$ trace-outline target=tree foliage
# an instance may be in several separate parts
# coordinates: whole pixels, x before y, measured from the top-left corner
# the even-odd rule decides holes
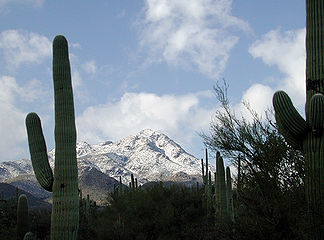
[[[302,239],[307,230],[306,217],[306,208],[304,194],[304,159],[301,152],[295,150],[289,145],[278,131],[278,127],[273,120],[273,114],[272,110],[266,110],[263,117],[252,110],[247,103],[243,103],[250,114],[250,119],[236,115],[231,106],[227,96],[228,86],[225,81],[223,85],[217,84],[214,88],[216,97],[220,104],[220,108],[216,112],[214,118],[211,122],[209,133],[201,133],[205,145],[213,151],[218,151],[240,170],[237,174],[235,195],[236,213],[236,239],[249,239],[253,236],[257,239]]]
[[[202,189],[199,190],[176,186],[166,186],[161,183],[157,183],[142,190],[130,191],[126,191],[122,194],[117,192],[112,194],[110,203],[105,209],[102,215],[98,220],[96,226],[102,226],[97,228],[98,239],[207,239],[209,233],[205,231],[208,226],[206,223],[205,211],[202,206]]]

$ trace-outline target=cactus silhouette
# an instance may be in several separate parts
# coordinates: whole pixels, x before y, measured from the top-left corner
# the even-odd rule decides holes
[[[234,221],[234,211],[233,198],[232,185],[231,172],[229,167],[226,167],[226,191],[227,203],[227,207],[228,215],[231,221]]]
[[[76,132],[74,110],[73,96],[69,58],[68,51],[68,43],[64,36],[59,35],[54,38],[53,45],[53,75],[54,89],[55,111],[55,159],[54,176],[49,165],[46,146],[41,127],[40,119],[36,113],[29,113],[26,118],[26,125],[30,152],[32,163],[36,177],[42,187],[49,191],[53,191],[53,199],[51,221],[51,240],[57,239],[64,240],[77,239],[77,235],[79,223],[79,209],[78,186],[78,173],[76,155]]]
[[[306,0],[306,104],[305,108],[306,116],[306,121],[302,118],[294,107],[288,95],[283,91],[276,92],[273,97],[273,104],[275,111],[275,115],[279,130],[284,136],[287,142],[296,149],[302,150],[305,158],[305,190],[308,207],[308,211],[310,227],[308,239],[324,239],[323,221],[324,179],[324,138],[323,134],[324,116],[324,67],[323,62],[324,54],[324,14],[323,10],[324,4],[324,0]]]
[[[28,203],[27,198],[25,194],[21,194],[18,199],[17,212],[17,235],[19,240],[23,239],[25,235],[29,230],[28,208]]]

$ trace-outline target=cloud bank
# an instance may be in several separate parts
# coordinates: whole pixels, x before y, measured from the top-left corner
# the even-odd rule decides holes
[[[52,52],[51,41],[46,37],[36,33],[17,30],[7,30],[0,33],[0,49],[5,60],[7,64],[7,68],[10,70],[14,70],[18,68],[21,64],[39,64],[46,58],[51,56]]]
[[[304,108],[306,91],[305,93],[305,68],[306,64],[305,33],[306,35],[305,29],[301,29],[282,32],[280,29],[276,29],[269,32],[253,43],[249,49],[249,53],[256,59],[260,59],[267,65],[272,66],[276,66],[282,74],[282,77],[278,78],[272,78],[272,84],[264,84],[258,83],[254,84],[243,93],[242,100],[249,101],[251,108],[260,113],[264,112],[267,108],[272,106],[272,97],[275,91],[279,90],[283,90],[287,92],[291,98],[295,106],[300,110]],[[242,103],[238,108],[242,109]],[[246,113],[243,109],[242,111]]]
[[[36,7],[34,8],[43,6],[44,0],[0,0],[0,12],[6,8],[4,7],[7,7],[11,5],[21,5],[34,7]]]
[[[247,23],[240,19],[232,16],[231,11],[232,0],[193,0],[189,1],[183,0],[146,0],[144,10],[144,19],[140,25],[141,29],[140,42],[142,47],[149,50],[149,62],[154,62],[165,61],[171,65],[180,65],[189,68],[193,67],[198,67],[199,71],[213,78],[218,78],[220,73],[224,71],[229,55],[230,51],[238,41],[239,37],[235,35],[233,30],[238,30],[247,32],[251,31]]]
[[[96,143],[108,140],[117,140],[144,129],[149,128],[160,131],[167,134],[172,138],[180,139],[189,144],[193,137],[196,137],[195,130],[198,131],[208,126],[211,114],[215,112],[215,109],[207,109],[200,106],[201,98],[206,97],[206,93],[199,93],[182,95],[178,96],[172,95],[164,95],[160,96],[152,93],[125,93],[119,101],[115,102],[111,102],[101,105],[89,107],[84,111],[82,115],[77,118],[78,135],[80,140],[84,140],[91,143]]]

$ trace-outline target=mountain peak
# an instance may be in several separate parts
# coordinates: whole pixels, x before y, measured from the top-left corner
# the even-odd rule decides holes
[[[161,135],[161,133],[157,131],[153,130],[149,128],[145,129],[144,129],[140,131],[137,135]]]
[[[91,145],[86,142],[78,142],[76,148],[78,161],[79,175],[85,173],[91,169],[95,169],[117,180],[121,176],[124,183],[129,183],[131,173],[138,179],[138,182],[142,184],[149,181],[163,181],[180,172],[190,175],[200,174],[201,170],[200,161],[193,156],[187,153],[176,143],[166,135],[157,131],[150,129],[144,129],[138,133],[115,142],[107,141],[101,144]],[[0,175],[13,177],[22,174],[33,174],[30,160],[17,164],[0,164]],[[55,149],[53,149],[48,153],[51,167],[54,167]]]

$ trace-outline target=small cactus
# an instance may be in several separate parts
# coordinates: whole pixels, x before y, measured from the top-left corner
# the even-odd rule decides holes
[[[203,184],[205,184],[205,180],[204,167],[203,159],[201,159],[202,172],[202,176]]]
[[[17,214],[17,233],[18,239],[23,239],[25,235],[29,230],[28,203],[27,198],[25,194],[21,194],[18,199]]]
[[[119,180],[119,194],[121,195],[123,193],[122,184],[122,179],[120,175]]]
[[[217,168],[218,166],[217,173],[217,187],[216,185],[217,191],[216,191],[218,196],[217,198],[218,200],[218,211],[221,217],[226,217],[227,215],[227,204],[226,191],[225,174],[224,163],[223,159],[218,152],[216,162],[217,160]]]
[[[131,174],[131,187],[133,191],[135,189],[135,185],[134,176],[135,175]]]

